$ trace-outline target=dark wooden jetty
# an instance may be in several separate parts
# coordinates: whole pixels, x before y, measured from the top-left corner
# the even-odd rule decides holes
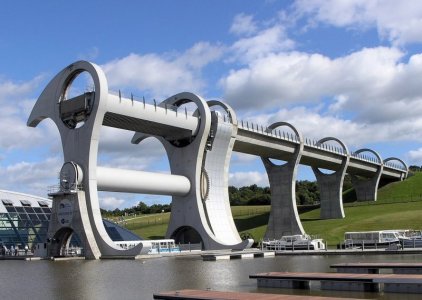
[[[422,274],[422,263],[398,263],[390,262],[392,263],[376,262],[368,263],[344,263],[334,264],[329,267],[336,269],[338,273],[339,272],[344,273],[360,273],[375,274],[379,274],[381,270],[388,270],[395,274]]]
[[[270,294],[257,293],[235,292],[216,291],[208,290],[180,290],[178,291],[162,292],[154,295],[154,299],[170,300],[183,299],[208,300],[276,300],[349,300],[353,298],[337,298],[331,297],[292,295]]]
[[[379,291],[401,293],[422,293],[422,275],[414,274],[374,274],[352,273],[325,273],[291,272],[271,272],[267,273],[261,273],[248,276],[253,279],[257,279],[258,287],[289,288],[297,288],[310,289],[310,282],[319,282],[321,285],[321,289],[332,290],[367,291],[377,292]]]

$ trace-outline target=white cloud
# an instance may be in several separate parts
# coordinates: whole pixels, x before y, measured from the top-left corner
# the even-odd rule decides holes
[[[415,150],[412,150],[407,153],[408,163],[409,165],[413,165],[422,166],[422,147]]]
[[[0,78],[0,105],[2,109],[0,111],[0,126],[1,130],[0,139],[0,146],[1,150],[6,151],[19,148],[27,148],[32,147],[35,145],[39,145],[45,140],[44,135],[40,132],[34,132],[28,129],[26,122],[35,100],[30,99],[30,95],[34,89],[38,86],[43,77],[39,76],[29,81],[19,83],[9,80]]]
[[[419,141],[422,139],[422,120],[418,119],[412,119],[392,120],[391,122],[377,123],[370,124],[363,122],[345,119],[331,115],[323,114],[317,110],[307,108],[303,106],[299,106],[289,109],[281,109],[272,113],[268,113],[256,114],[254,118],[248,119],[256,124],[266,126],[276,122],[283,121],[291,123],[306,138],[314,140],[318,140],[325,137],[336,137],[343,141],[349,149],[351,151],[364,147],[368,144],[383,142],[406,141],[412,140]],[[281,131],[289,132],[288,127],[279,127]]]
[[[62,163],[62,159],[56,156],[55,157],[51,157],[43,161],[29,162],[23,161],[0,167],[0,175],[2,179],[0,187],[7,190],[22,192],[35,195],[42,197],[47,197],[48,187],[53,186],[58,184],[58,176]]]
[[[254,34],[257,30],[257,26],[254,20],[253,21],[253,16],[241,13],[241,14],[236,15],[230,29],[230,32],[235,34],[238,35],[249,35]]]
[[[142,55],[133,53],[123,58],[114,60],[101,66],[107,75],[108,83],[112,89],[121,89],[132,88],[147,94],[152,97],[161,98],[165,98],[184,90],[198,92],[204,88],[205,83],[201,75],[201,69],[209,63],[218,59],[223,54],[223,48],[219,46],[215,46],[205,42],[195,44],[195,45],[183,53],[179,54],[174,54],[158,55],[153,53]]]
[[[102,208],[108,210],[114,210],[114,209],[122,207],[124,205],[125,201],[124,199],[120,199],[115,197],[100,197],[99,200],[101,209]]]
[[[263,173],[255,171],[251,171],[249,172],[238,172],[230,173],[229,176],[229,185],[238,187],[247,186],[255,184],[259,186],[268,186],[269,184],[267,175],[264,171]]]
[[[284,50],[291,50],[294,46],[294,41],[288,38],[284,28],[278,24],[272,27],[264,29],[255,35],[248,37],[242,38],[235,42],[230,48],[233,54],[233,56],[229,61],[236,59],[243,62],[248,62],[259,58],[267,55],[274,52],[278,52]]]
[[[318,54],[309,54],[301,52],[284,52],[269,55],[252,61],[246,66],[241,69],[231,71],[227,76],[222,78],[220,82],[225,92],[225,100],[235,108],[256,112],[265,109],[277,109],[283,107],[301,104],[321,106],[334,115],[351,115],[356,122],[369,123],[381,123],[412,119],[416,120],[422,113],[422,87],[417,80],[422,74],[422,55],[418,54],[411,56],[407,62],[402,62],[404,53],[395,48],[377,47],[379,48],[366,48],[343,57],[334,59]]]
[[[420,29],[422,25],[422,5],[421,1],[415,0],[395,1],[397,0],[372,0],[374,1],[358,0],[341,1],[331,0],[298,0],[293,5],[297,14],[308,17],[309,24],[314,25],[319,23],[323,23],[339,27],[351,28],[364,30],[370,27],[376,27],[380,37],[386,39],[395,45],[404,45],[410,43],[417,43],[422,42],[422,33]]]
[[[99,164],[103,166],[126,169],[143,170],[156,170],[158,166],[163,170],[169,170],[167,155],[163,146],[156,138],[147,138],[139,144],[132,144],[131,142],[134,132],[107,127],[102,127],[99,146]]]

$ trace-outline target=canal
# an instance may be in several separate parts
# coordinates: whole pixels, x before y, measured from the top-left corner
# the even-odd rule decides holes
[[[307,271],[311,272],[334,271],[329,268],[330,264],[349,262],[421,262],[422,255],[404,254],[406,255],[357,255],[307,256],[279,256],[267,258],[243,259],[205,262],[199,257],[171,257],[141,260],[109,260],[87,261],[83,260],[63,261],[0,261],[0,299],[147,299],[152,299],[153,293],[179,289],[199,289],[296,294],[350,297],[366,299],[420,299],[421,295],[385,294],[354,292],[320,291],[317,286],[313,286],[311,290],[269,289],[257,288],[256,281],[248,278],[248,274],[273,271]]]

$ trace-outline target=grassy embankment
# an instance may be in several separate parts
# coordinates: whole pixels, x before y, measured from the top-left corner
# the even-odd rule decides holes
[[[344,207],[346,219],[319,220],[319,208],[299,215],[307,234],[316,235],[325,239],[331,247],[343,240],[344,232],[349,231],[357,231],[391,229],[422,229],[422,173],[417,173],[402,182],[396,182],[383,187],[378,192],[378,202],[353,202],[345,203]],[[255,240],[261,240],[264,234],[269,215],[269,206],[231,207],[236,225],[241,233],[246,232],[252,235]],[[127,221],[127,228],[146,238],[162,238],[165,234],[169,217],[169,213],[156,215],[144,216]]]

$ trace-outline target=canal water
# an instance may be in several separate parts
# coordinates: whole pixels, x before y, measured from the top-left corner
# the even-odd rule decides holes
[[[317,272],[334,271],[329,268],[330,264],[349,262],[421,262],[422,255],[384,255],[280,256],[268,258],[261,258],[215,261],[204,262],[200,257],[171,257],[141,260],[55,261],[0,261],[0,299],[152,299],[152,295],[159,292],[180,289],[192,289],[257,292],[348,297],[367,299],[397,299],[406,300],[421,299],[420,295],[393,294],[389,293],[384,294],[356,292],[322,291],[316,286],[312,286],[311,290],[269,289],[257,288],[256,280],[249,279],[248,275],[260,272],[279,271],[290,271]]]

